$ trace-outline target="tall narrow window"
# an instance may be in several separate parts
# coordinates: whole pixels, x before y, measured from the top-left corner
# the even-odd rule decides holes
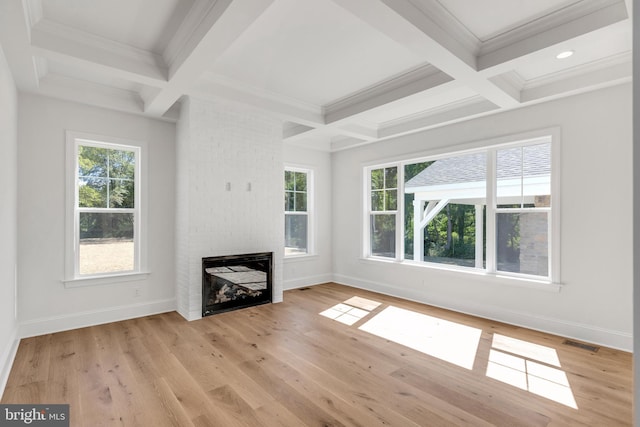
[[[497,271],[510,272],[545,277],[549,276],[549,266],[551,198],[551,143],[539,144],[501,149],[497,151],[496,229],[496,253]]]
[[[139,147],[75,138],[73,142],[74,195],[73,200],[73,277],[78,278],[95,277],[140,272],[140,151]]]
[[[398,206],[398,166],[389,167],[374,169],[370,170],[370,247],[371,255],[375,256],[392,258],[396,258],[396,225]]]
[[[312,182],[312,175],[310,170],[294,168],[286,168],[285,174],[285,256],[294,256],[307,254],[311,252],[311,238],[310,214],[312,202],[311,194]]]

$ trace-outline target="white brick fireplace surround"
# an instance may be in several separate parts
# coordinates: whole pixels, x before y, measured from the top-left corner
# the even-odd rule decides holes
[[[212,102],[190,97],[183,101],[177,132],[177,181],[176,246],[177,302],[178,312],[188,320],[201,318],[202,281],[201,272],[202,257],[273,251],[274,257],[273,302],[281,302],[283,293],[282,262],[284,247],[282,122],[259,111],[223,101]]]

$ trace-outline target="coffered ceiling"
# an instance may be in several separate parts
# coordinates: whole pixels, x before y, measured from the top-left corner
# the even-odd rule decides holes
[[[267,110],[283,119],[284,142],[320,150],[340,150],[382,139],[620,83],[631,81],[631,0],[107,0],[1,0],[0,5],[0,43],[20,90],[122,111],[176,120],[182,96],[224,99]],[[568,59],[555,58],[562,51],[574,51]]]

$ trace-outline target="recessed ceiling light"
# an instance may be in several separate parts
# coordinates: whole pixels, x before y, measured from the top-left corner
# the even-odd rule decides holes
[[[574,51],[572,50],[567,50],[569,51],[564,51],[556,55],[556,58],[559,59],[564,59],[568,58],[574,54]]]

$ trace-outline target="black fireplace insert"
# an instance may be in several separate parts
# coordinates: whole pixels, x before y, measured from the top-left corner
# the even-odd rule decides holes
[[[256,253],[202,258],[202,317],[206,316],[245,307],[268,303],[272,301],[272,282],[273,260],[272,252]]]

